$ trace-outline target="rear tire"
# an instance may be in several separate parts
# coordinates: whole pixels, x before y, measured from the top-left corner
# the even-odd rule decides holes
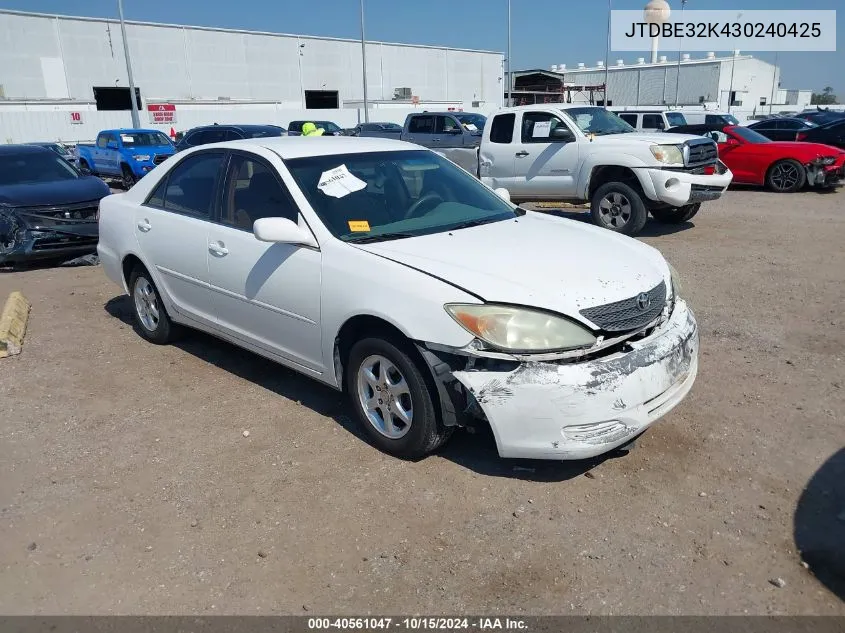
[[[121,167],[121,172],[122,176],[121,179],[123,187],[127,191],[137,182],[137,178],[128,165],[124,164]]]
[[[162,302],[158,291],[146,268],[138,266],[131,273],[128,285],[133,308],[133,314],[136,330],[143,337],[154,344],[165,345],[175,340],[179,333],[179,327],[171,321]]]
[[[776,192],[783,193],[792,193],[802,189],[806,182],[806,172],[802,164],[797,161],[790,159],[786,159],[775,162],[769,169],[766,175],[766,183],[767,187]]]
[[[701,203],[694,203],[696,204],[685,205],[681,207],[651,209],[651,213],[654,219],[662,223],[671,224],[680,224],[688,221],[697,214],[701,207]]]
[[[640,193],[630,186],[621,182],[609,182],[597,188],[592,197],[591,204],[591,213],[594,223],[602,228],[632,236],[640,232],[647,221],[648,213]]]
[[[345,370],[345,385],[360,424],[372,444],[386,453],[402,459],[418,459],[432,452],[446,442],[453,429],[444,426],[439,418],[432,391],[418,362],[409,354],[409,348],[404,341],[372,337],[357,341],[351,348]]]

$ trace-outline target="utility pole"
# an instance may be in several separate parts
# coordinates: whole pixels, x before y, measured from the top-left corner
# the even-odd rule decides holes
[[[679,87],[680,83],[681,61],[682,52],[681,51],[682,40],[683,39],[679,38],[679,48],[678,52],[677,73],[676,81],[675,102],[675,107],[677,108],[679,104]],[[682,5],[681,12],[681,21],[683,24],[683,15],[685,7],[687,0],[681,0]]]
[[[508,97],[506,105],[511,106],[513,105],[512,91],[513,91],[512,61],[511,52],[511,0],[508,0],[508,17],[507,21],[508,35],[507,53],[508,69]]]
[[[778,61],[778,51],[775,51],[774,66],[773,70],[772,85],[771,97],[769,101],[769,114],[772,115],[772,107],[777,88],[778,88],[777,83],[778,69],[777,65]]]
[[[728,114],[730,114],[733,100],[733,93],[734,75],[736,59],[738,55],[739,51],[734,50],[733,54],[733,58],[732,63],[730,85],[728,99]]]
[[[365,31],[364,0],[360,0],[361,37],[362,55],[363,85],[364,117],[365,122],[369,123],[367,80]]]
[[[608,12],[606,42],[605,67],[604,98],[604,106],[606,109],[609,105],[609,55],[611,43],[611,24],[612,0],[608,0]]]
[[[130,92],[131,108],[132,126],[136,129],[140,128],[139,114],[136,99],[136,92],[132,73],[129,49],[124,21],[123,4],[122,0],[118,0],[118,6],[120,23],[124,50],[128,79]]]

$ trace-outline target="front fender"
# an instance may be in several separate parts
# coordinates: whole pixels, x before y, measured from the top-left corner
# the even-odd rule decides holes
[[[612,156],[605,155],[601,156],[588,156],[583,160],[578,174],[577,190],[579,197],[585,200],[589,200],[590,183],[595,169],[601,167],[625,167],[631,169],[637,178],[646,196],[652,199],[657,199],[653,184],[643,169],[654,168],[658,166],[651,162],[647,162],[636,156],[628,154],[617,154]]]

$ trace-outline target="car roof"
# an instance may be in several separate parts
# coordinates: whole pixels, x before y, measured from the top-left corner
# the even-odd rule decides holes
[[[322,137],[282,136],[238,140],[199,146],[201,148],[215,147],[237,149],[249,149],[253,147],[262,147],[275,152],[283,159],[291,159],[320,156],[329,156],[339,154],[354,154],[361,153],[412,150],[428,151],[420,146],[398,140],[364,137],[326,136]]]
[[[278,129],[284,130],[285,128],[281,126],[273,124],[235,124],[226,123],[222,124],[217,124],[198,126],[190,129],[189,132],[200,130],[227,128],[233,128],[245,131],[255,130]]]
[[[40,145],[30,144],[13,144],[11,145],[0,145],[0,155],[30,154],[47,153],[54,155],[53,151]]]
[[[117,128],[115,129],[102,130],[101,133],[151,133],[160,132],[160,130],[141,128]]]

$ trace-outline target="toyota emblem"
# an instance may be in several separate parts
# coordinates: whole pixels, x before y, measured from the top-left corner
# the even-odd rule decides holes
[[[646,311],[651,305],[651,300],[650,296],[646,293],[640,293],[637,297],[637,306],[640,311]]]

